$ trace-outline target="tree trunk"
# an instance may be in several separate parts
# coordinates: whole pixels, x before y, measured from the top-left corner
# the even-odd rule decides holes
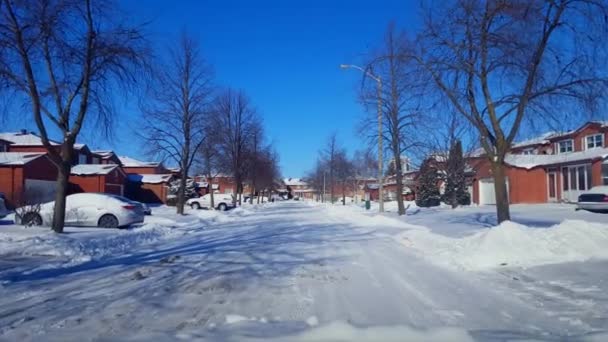
[[[187,180],[187,175],[186,171],[182,166],[180,182],[179,185],[178,192],[177,205],[176,203],[177,214],[182,215],[184,214],[185,196],[185,192]]]
[[[343,205],[345,205],[345,196],[346,192],[345,187],[346,186],[344,182],[343,184],[342,189],[342,197]]]
[[[399,149],[394,147],[394,155],[396,174],[396,189],[397,195],[396,193],[398,208],[398,215],[405,215],[405,208],[403,198],[403,178],[401,160],[399,152]]]
[[[55,204],[54,202],[52,230],[57,233],[63,233],[65,221],[66,199],[69,183],[69,177],[71,169],[71,156],[63,157],[64,160],[58,168],[58,172],[56,185]]]
[[[498,223],[510,220],[510,214],[508,194],[508,190],[506,185],[505,168],[504,162],[500,161],[492,162],[492,168],[494,181],[496,200],[497,219]]]

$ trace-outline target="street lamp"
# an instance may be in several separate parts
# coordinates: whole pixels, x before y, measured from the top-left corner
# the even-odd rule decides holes
[[[384,212],[383,187],[383,149],[382,114],[382,82],[381,77],[373,74],[370,70],[364,69],[356,65],[345,64],[341,64],[340,67],[342,69],[347,69],[351,68],[356,69],[360,71],[366,76],[371,78],[376,81],[377,85],[377,93],[378,101],[377,99],[378,132],[378,176],[379,208],[379,212]]]

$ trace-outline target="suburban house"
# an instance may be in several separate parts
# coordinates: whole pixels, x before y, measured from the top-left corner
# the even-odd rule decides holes
[[[44,153],[18,152],[0,152],[0,190],[4,195],[7,201],[7,207],[13,208],[23,205],[33,196],[43,201],[51,201],[55,192],[55,183],[57,176],[57,171],[55,167]]]
[[[201,195],[209,193],[209,184],[212,184],[213,189],[215,193],[232,194],[234,193],[235,184],[234,177],[230,175],[224,174],[219,174],[210,179],[203,175],[194,176],[194,180],[199,184],[201,191]]]
[[[126,175],[120,166],[116,164],[80,164],[72,167],[71,172],[69,189],[69,193],[93,192],[106,193],[124,196],[124,187]]]
[[[127,181],[128,179],[125,195],[129,198],[146,203],[166,203],[169,195],[169,184],[175,177],[171,174],[127,174]]]
[[[579,195],[594,186],[603,185],[608,185],[608,146],[606,142],[608,138],[608,123],[591,121],[586,123],[577,129],[563,133],[550,132],[536,138],[514,144],[511,152],[506,158],[507,168],[506,172],[509,202],[517,203],[576,202]],[[480,204],[495,204],[495,196],[493,180],[489,161],[482,156],[469,157],[467,161],[475,171],[473,182],[473,202]]]
[[[315,191],[309,187],[308,183],[302,179],[298,178],[284,178],[283,181],[283,186],[286,192],[290,190],[292,195],[299,198],[306,199],[313,199]]]

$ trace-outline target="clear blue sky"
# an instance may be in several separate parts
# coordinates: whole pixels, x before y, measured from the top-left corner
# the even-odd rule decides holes
[[[282,174],[287,177],[300,177],[312,168],[319,150],[331,132],[336,131],[341,142],[351,151],[362,146],[362,140],[357,136],[355,128],[363,115],[363,111],[355,98],[361,75],[353,70],[340,70],[339,63],[360,63],[362,54],[380,41],[389,22],[393,20],[402,28],[416,27],[417,1],[392,0],[384,1],[294,1],[284,0],[262,1],[211,0],[195,1],[126,0],[120,2],[132,14],[135,21],[150,21],[150,37],[158,49],[168,45],[184,28],[199,38],[203,53],[215,68],[217,84],[245,89],[264,118],[268,135],[280,155]],[[121,115],[122,123],[111,141],[103,141],[86,132],[80,140],[95,148],[113,148],[119,153],[144,158],[139,143],[132,138],[131,129],[136,126],[137,108],[127,104]],[[13,129],[24,127],[36,130],[34,124],[26,120],[9,123]]]

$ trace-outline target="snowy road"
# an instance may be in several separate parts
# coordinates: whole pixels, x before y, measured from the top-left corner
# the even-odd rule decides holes
[[[154,340],[191,339],[238,341],[245,339],[283,338],[327,327],[324,333],[350,340],[346,327],[357,329],[381,326],[386,328],[353,335],[361,339],[390,338],[391,331],[402,338],[419,332],[431,340],[500,340],[510,338],[530,338],[547,340],[601,338],[597,333],[608,329],[608,284],[605,261],[537,267],[529,269],[508,268],[484,272],[456,271],[434,265],[397,241],[395,235],[414,226],[389,218],[369,216],[362,212],[294,202],[232,212],[222,219],[207,221],[190,217],[173,225],[180,232],[154,242],[73,265],[60,257],[50,263],[42,257],[3,259],[0,263],[0,340]]]

